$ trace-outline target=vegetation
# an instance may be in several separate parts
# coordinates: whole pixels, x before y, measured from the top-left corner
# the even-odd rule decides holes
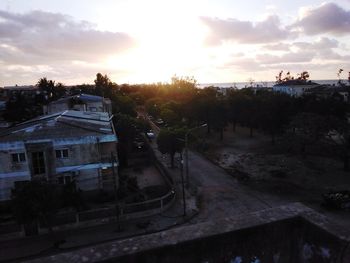
[[[60,197],[56,186],[43,181],[36,180],[32,180],[27,182],[20,187],[16,188],[12,196],[12,206],[14,214],[17,220],[20,224],[31,225],[37,225],[39,220],[43,221],[45,225],[49,227],[50,232],[52,232],[52,221],[55,214],[60,206]]]
[[[185,131],[182,129],[162,129],[159,133],[157,139],[157,143],[159,151],[164,154],[169,154],[172,168],[174,167],[174,157],[175,153],[181,153],[184,147],[184,137]]]

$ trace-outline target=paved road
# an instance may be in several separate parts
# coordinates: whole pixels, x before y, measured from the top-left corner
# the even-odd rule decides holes
[[[199,154],[191,151],[189,153],[189,177],[191,188],[196,187],[198,191],[200,211],[199,212],[199,217],[194,222],[209,220],[217,218],[236,215],[269,208],[283,204],[288,203],[288,201],[283,201],[273,196],[253,191],[249,189],[244,185],[240,183],[221,168],[215,165]]]
[[[201,155],[193,151],[189,151],[189,173],[191,189],[197,191],[199,204],[199,216],[191,220],[192,223],[200,222],[222,217],[232,216],[240,214],[247,213],[285,204],[290,202],[290,200],[281,200],[280,198],[264,193],[254,191],[239,182],[224,170],[211,162]],[[149,120],[153,129],[158,133],[159,129],[148,117],[146,113],[140,111],[138,115]],[[151,145],[154,150],[157,151],[156,139],[154,139]],[[174,171],[170,171],[175,178],[178,176],[179,172]]]

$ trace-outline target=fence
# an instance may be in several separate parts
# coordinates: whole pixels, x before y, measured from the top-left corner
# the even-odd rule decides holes
[[[157,158],[151,146],[150,148],[150,154],[152,157],[154,164],[163,177],[169,189],[168,193],[160,197],[146,201],[128,204],[120,204],[98,209],[90,210],[79,212],[65,212],[56,214],[52,222],[52,226],[55,228],[60,228],[68,224],[70,225],[93,220],[100,220],[108,218],[115,218],[119,215],[119,220],[123,220],[134,219],[158,214],[168,209],[172,205],[175,200],[176,196],[174,181],[172,177],[168,173],[162,164]],[[17,232],[20,226],[3,228],[0,225],[0,234],[15,232]],[[39,222],[39,227],[48,227],[44,222]]]

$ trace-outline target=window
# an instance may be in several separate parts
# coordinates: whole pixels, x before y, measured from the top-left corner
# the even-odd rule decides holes
[[[58,150],[54,151],[56,152],[56,158],[59,159],[63,158],[67,158],[69,157],[68,150],[69,149],[60,149],[62,150]]]
[[[89,107],[90,111],[95,112],[97,112],[97,108],[95,107]]]
[[[25,153],[15,153],[13,154],[12,155],[12,162],[17,163],[25,162],[26,160]]]
[[[43,174],[45,173],[45,164],[44,153],[42,152],[33,152],[32,155],[32,163],[34,175]]]
[[[57,179],[58,184],[67,184],[71,183],[74,179],[74,176],[72,175],[61,175],[63,176],[58,176]]]

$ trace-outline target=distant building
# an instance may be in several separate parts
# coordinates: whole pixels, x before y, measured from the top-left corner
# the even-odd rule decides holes
[[[350,87],[342,86],[323,85],[319,85],[319,86],[309,90],[306,94],[312,95],[318,98],[322,98],[322,99],[326,98],[330,98],[330,97],[338,99],[340,101],[349,102],[349,95]]]
[[[295,80],[288,80],[273,86],[272,89],[274,92],[278,92],[285,93],[291,96],[298,97],[302,96],[303,95],[311,89],[320,86],[319,84],[311,81]]]
[[[52,114],[57,112],[61,112],[65,110],[85,111],[98,112],[106,112],[110,114],[112,113],[112,108],[110,99],[98,96],[86,94],[80,94],[62,98],[52,102],[47,105],[45,105],[43,110],[45,114]]]
[[[17,85],[13,86],[6,86],[0,89],[0,98],[6,100],[10,99],[11,98],[16,95],[20,94],[26,97],[36,97],[34,96],[40,93],[40,92],[38,87],[33,85],[26,85],[20,86]]]
[[[112,160],[111,156],[117,156],[117,138],[108,113],[102,112],[66,111],[46,116],[42,116],[6,130],[0,133],[0,200],[2,201],[10,199],[12,189],[16,182],[37,179],[45,179],[51,182],[62,184],[75,180],[77,187],[83,190],[109,189],[114,187],[114,182],[118,182],[114,168],[117,164],[117,160]]]

